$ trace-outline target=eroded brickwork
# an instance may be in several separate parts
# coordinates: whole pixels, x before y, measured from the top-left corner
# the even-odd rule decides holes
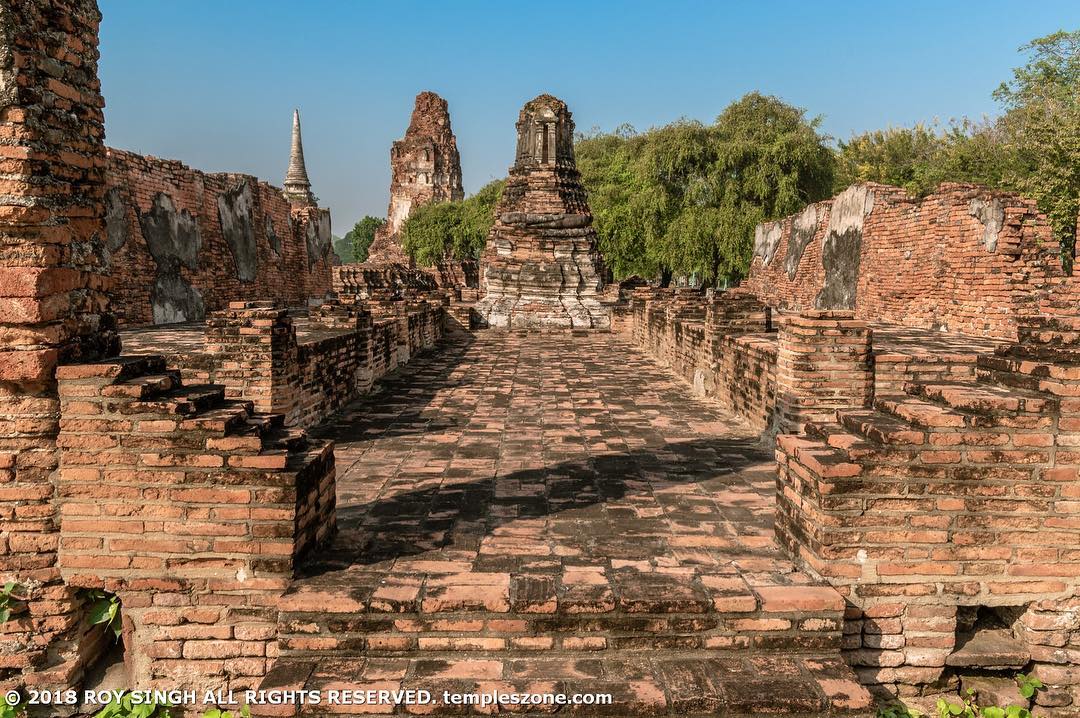
[[[60,543],[52,475],[57,465],[58,399],[54,375],[57,365],[116,354],[119,344],[108,305],[109,280],[101,260],[105,236],[105,158],[101,93],[97,76],[99,11],[90,0],[28,0],[0,4],[0,183],[0,539],[0,583],[12,581],[18,584],[11,620],[0,629],[0,684],[31,682],[64,685],[78,675],[102,638],[83,622],[85,602],[61,582],[55,556]]]
[[[303,433],[283,429],[283,416],[255,415],[251,403],[226,399],[221,385],[184,386],[178,371],[167,371],[163,357],[145,356],[62,367],[59,371],[62,422],[58,489],[61,505],[59,566],[69,586],[110,591],[120,597],[125,625],[124,643],[132,686],[156,683],[200,689],[249,687],[263,676],[273,655],[277,598],[291,579],[297,560],[334,534],[335,476],[332,443],[310,441]]]
[[[224,308],[230,302],[254,298],[273,299],[292,305],[302,305],[311,297],[323,297],[331,288],[331,232],[329,211],[310,206],[292,206],[279,189],[248,175],[203,173],[176,162],[110,149],[107,177],[108,249],[106,261],[115,284],[114,303],[122,324],[170,323],[202,319],[207,313]]]
[[[403,138],[393,143],[391,150],[391,173],[390,200],[387,212],[387,222],[377,230],[375,239],[369,249],[368,262],[379,264],[390,263],[410,263],[401,246],[399,230],[414,209],[433,202],[459,201],[464,198],[460,158],[452,128],[446,100],[432,92],[426,91],[417,95],[409,125]]]
[[[797,215],[757,227],[753,262],[745,286],[772,307],[786,309],[853,309],[859,319],[1005,339],[1016,340],[1021,318],[1037,313],[1036,294],[1061,272],[1058,250],[1047,223],[1031,200],[970,185],[945,184],[925,199],[915,199],[899,188],[875,184],[855,185],[833,199],[812,205]]]

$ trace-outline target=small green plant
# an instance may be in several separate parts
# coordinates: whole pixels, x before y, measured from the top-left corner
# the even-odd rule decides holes
[[[246,703],[239,711],[235,713],[231,711],[223,711],[217,708],[209,709],[202,714],[201,718],[251,718],[251,714],[249,706]]]
[[[94,589],[88,592],[87,598],[91,603],[88,618],[92,625],[104,624],[118,639],[122,632],[122,622],[120,610],[120,601],[117,595],[101,590]]]
[[[1022,673],[1016,675],[1015,679],[1018,685],[1019,692],[1024,698],[1031,699],[1038,691],[1044,687],[1044,684],[1037,678]]]
[[[131,693],[123,693],[118,699],[114,698],[93,717],[96,718],[171,718],[169,710],[172,706],[167,703],[135,703]]]
[[[879,708],[877,712],[877,718],[922,718],[923,713],[913,708],[911,708],[900,703],[895,703]]]
[[[22,588],[14,582],[6,582],[0,590],[0,624],[7,622],[10,618],[12,610],[12,603],[26,600],[19,594],[22,594]],[[0,714],[0,718],[7,718],[7,717]]]
[[[974,698],[974,690],[969,689],[966,696],[962,697],[959,703],[940,699],[935,703],[939,718],[1035,718],[1028,708],[1015,705],[1010,705],[1005,707],[989,706],[978,706]],[[1043,685],[1039,679],[1022,674],[1017,674],[1016,679],[1019,691],[1023,697],[1028,699],[1032,698]]]
[[[10,705],[5,702],[0,702],[0,718],[23,718],[26,714],[26,704],[21,702],[14,705]]]

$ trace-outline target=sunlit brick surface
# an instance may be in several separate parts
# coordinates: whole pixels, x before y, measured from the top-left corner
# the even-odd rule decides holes
[[[692,396],[687,387],[619,337],[479,333],[417,363],[415,372],[386,383],[381,392],[354,404],[323,432],[337,443],[340,533],[334,545],[309,564],[280,603],[280,663],[263,685],[319,687],[341,681],[432,689],[558,685],[561,690],[613,692],[617,705],[608,714],[698,714],[723,709],[726,715],[755,715],[766,704],[780,715],[822,715],[864,709],[868,698],[838,658],[843,602],[833,589],[816,584],[781,555],[772,537],[774,462],[747,424]],[[762,671],[778,676],[779,684],[749,686]]]

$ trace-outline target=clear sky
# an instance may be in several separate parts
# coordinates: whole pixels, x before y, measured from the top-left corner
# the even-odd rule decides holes
[[[1080,1],[1005,2],[998,0],[872,2],[636,0],[627,2],[580,0],[576,2],[299,0],[102,0],[101,65],[108,145],[181,161],[202,170],[246,172],[280,185],[287,165],[292,107],[301,108],[307,166],[315,192],[332,211],[335,234],[343,234],[364,214],[384,216],[388,200],[390,143],[405,132],[415,94],[427,88],[448,99],[468,194],[505,173],[514,155],[514,124],[520,105],[544,91],[567,101],[579,130],[612,129],[623,122],[644,129],[683,117],[712,121],[728,103],[753,90],[774,95],[824,118],[824,132],[842,139],[858,131],[925,120],[996,114],[991,92],[1022,60],[1015,50],[1030,39],[1061,29],[1080,29]]]

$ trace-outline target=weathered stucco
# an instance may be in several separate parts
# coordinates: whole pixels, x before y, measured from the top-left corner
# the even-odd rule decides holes
[[[255,280],[258,270],[257,252],[254,228],[253,195],[249,181],[245,180],[240,181],[232,190],[220,194],[217,198],[218,214],[223,235],[233,255],[235,261],[237,278],[241,281],[250,282]]]
[[[1004,207],[1000,198],[996,197],[984,198],[978,197],[971,200],[969,207],[969,214],[979,220],[984,225],[983,242],[988,252],[995,252],[997,248],[998,237],[1004,223]]]
[[[814,237],[818,229],[818,209],[816,205],[812,204],[793,218],[792,231],[788,243],[787,254],[785,258],[784,265],[789,280],[794,280],[804,251]]]
[[[774,257],[782,235],[782,231],[783,227],[781,222],[767,222],[758,225],[755,229],[754,246],[754,255],[761,258],[766,265],[769,265]]]
[[[843,192],[834,199],[830,213],[828,229],[822,250],[822,259],[825,272],[825,284],[815,300],[815,306],[820,309],[849,309],[855,306],[862,250],[863,226],[865,219],[873,209],[874,192],[864,185],[854,185]]]

